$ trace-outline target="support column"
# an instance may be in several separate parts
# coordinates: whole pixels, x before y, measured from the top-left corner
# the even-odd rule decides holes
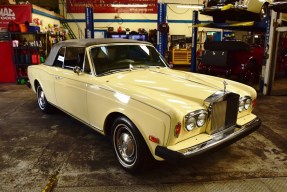
[[[86,25],[85,34],[85,38],[94,38],[94,29],[93,8],[91,7],[86,7],[85,10],[85,19]]]
[[[196,72],[196,60],[197,44],[197,38],[198,28],[193,26],[199,23],[198,18],[198,11],[195,11],[194,9],[193,13],[193,17],[192,26],[193,24],[192,31],[192,43],[191,56],[191,60],[190,71],[192,72]]]
[[[166,25],[166,27],[168,27],[166,18],[167,12],[167,7],[165,3],[159,3],[158,5],[158,9],[157,26],[158,24],[157,31],[157,49],[163,57],[167,50],[168,40],[168,31],[161,31],[160,26]]]
[[[275,70],[275,61],[276,63],[275,55],[274,51],[276,43],[276,27],[275,23],[277,22],[278,14],[278,13],[272,10],[271,13],[271,19],[268,21],[266,35],[266,39],[264,40],[268,43],[265,46],[265,56],[266,60],[265,65],[262,66],[262,75],[264,75],[264,82],[262,86],[261,84],[261,88],[263,85],[263,94],[266,95],[270,95],[273,81],[273,70]]]

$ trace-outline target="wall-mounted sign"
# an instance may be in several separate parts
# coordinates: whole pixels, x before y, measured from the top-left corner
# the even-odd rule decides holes
[[[72,13],[84,13],[85,11],[85,7],[93,7],[94,11],[94,13],[157,13],[157,0],[89,0],[91,1],[83,0],[69,0],[71,1],[67,1],[67,12]],[[123,5],[125,6],[120,6]]]
[[[3,28],[8,28],[9,21],[10,22],[18,23],[20,24],[24,24],[27,20],[30,24],[32,21],[32,5],[30,4],[26,4],[24,5],[0,5],[0,27]]]

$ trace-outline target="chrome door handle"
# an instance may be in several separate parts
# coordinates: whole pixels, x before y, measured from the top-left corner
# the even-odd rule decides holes
[[[63,79],[63,77],[57,76],[55,76],[55,80],[56,79],[58,80]]]

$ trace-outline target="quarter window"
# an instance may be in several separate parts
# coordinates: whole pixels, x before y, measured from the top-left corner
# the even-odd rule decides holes
[[[64,63],[65,53],[66,48],[64,47],[62,47],[59,51],[54,62],[53,66],[60,67],[62,68]]]

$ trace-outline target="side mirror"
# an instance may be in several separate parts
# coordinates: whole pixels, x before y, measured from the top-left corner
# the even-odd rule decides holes
[[[73,68],[74,74],[75,72],[78,76],[80,74],[81,70],[82,69],[78,66],[76,66]]]

